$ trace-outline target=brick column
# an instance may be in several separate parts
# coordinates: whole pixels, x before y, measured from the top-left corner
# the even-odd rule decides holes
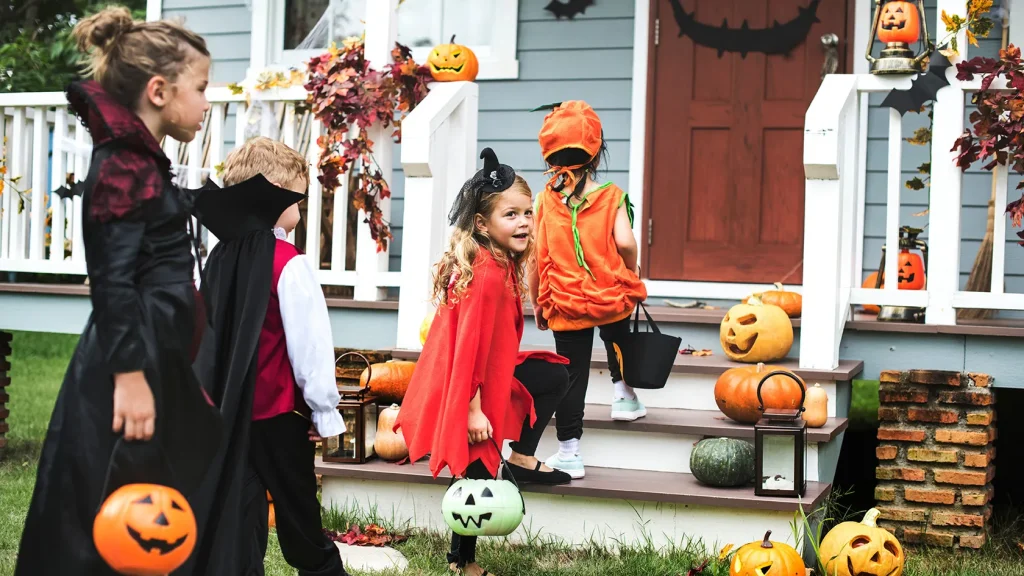
[[[979,548],[985,543],[987,526],[992,512],[990,502],[993,496],[995,420],[994,404],[995,394],[991,388],[992,378],[985,374],[915,370],[906,372],[884,371],[881,376],[876,478],[878,482],[875,493],[881,515],[878,524],[890,530],[904,543],[951,547]]]
[[[6,421],[9,416],[9,412],[7,405],[9,398],[6,389],[11,382],[10,373],[11,368],[10,359],[12,352],[11,348],[12,334],[7,332],[0,331],[0,452],[4,449],[7,443],[6,434],[8,431],[8,425]]]

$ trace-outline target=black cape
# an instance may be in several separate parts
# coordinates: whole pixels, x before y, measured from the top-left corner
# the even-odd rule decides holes
[[[279,188],[260,175],[223,190],[211,182],[195,193],[193,215],[220,240],[210,254],[204,269],[200,289],[205,302],[210,325],[193,365],[197,377],[221,412],[223,427],[219,451],[193,506],[198,521],[200,542],[190,561],[174,574],[241,574],[251,544],[249,535],[242,533],[250,426],[259,337],[269,303],[276,240],[272,229],[282,212],[302,199],[302,195]]]

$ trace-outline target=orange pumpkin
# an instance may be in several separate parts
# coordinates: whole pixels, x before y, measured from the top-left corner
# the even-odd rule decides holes
[[[910,252],[907,250],[903,250],[899,253],[898,262],[898,288],[901,290],[920,290],[924,288],[926,283],[926,277],[923,260],[920,255]]]
[[[762,541],[749,543],[741,547],[735,554],[730,564],[729,576],[806,576],[806,567],[799,553],[793,548],[787,544],[768,540],[772,531],[768,531]]]
[[[798,293],[785,291],[781,283],[776,282],[774,285],[776,289],[763,292],[755,295],[760,297],[761,302],[764,304],[778,306],[784,310],[790,318],[796,318],[801,316],[802,308],[802,296]],[[744,304],[748,303],[749,297],[742,299]]]
[[[473,81],[478,76],[479,64],[475,53],[465,45],[456,44],[454,34],[449,44],[442,44],[435,47],[428,58],[427,63],[433,79],[440,82],[463,81]]]
[[[872,289],[876,288],[876,284],[878,276],[878,272],[873,272],[866,278],[862,284],[862,288],[868,288]],[[876,305],[864,304],[863,306],[865,313],[877,315],[880,311],[880,307]],[[884,288],[884,278],[883,281],[878,288]]]
[[[739,304],[732,307],[724,317],[720,326],[720,343],[726,356],[733,361],[751,363],[776,361],[785,358],[792,346],[794,337],[792,323],[784,310],[777,306],[763,304],[757,296],[750,296],[746,304]]]
[[[391,406],[380,411],[374,445],[374,452],[382,459],[386,461],[398,461],[408,457],[409,451],[401,431],[393,432],[394,425],[400,411],[400,407],[393,403]]]
[[[910,44],[918,41],[920,34],[920,16],[917,8],[912,2],[904,1],[890,1],[883,7],[879,20],[877,34],[879,41],[886,43],[903,43]]]
[[[269,512],[268,519],[268,526],[273,529],[276,525],[276,519],[273,501],[273,499],[269,491],[267,491],[267,496]]]
[[[362,372],[360,379],[360,386],[367,387],[368,371],[373,374],[368,384],[372,395],[376,396],[378,401],[382,403],[401,403],[407,391],[416,363],[408,361],[395,360],[389,362],[373,364],[369,369]]]
[[[94,521],[93,530],[94,543],[101,557],[117,572],[142,576],[159,576],[173,572],[190,557],[196,542],[196,522],[190,505],[181,493],[170,487],[152,484],[128,484],[114,491],[103,504]]]
[[[770,366],[760,363],[755,366],[743,366],[730,369],[722,373],[716,382],[714,391],[716,402],[721,412],[738,423],[755,424],[761,417],[757,395],[757,388],[761,379],[770,372],[784,369],[777,366]],[[802,394],[801,387],[794,380],[782,375],[776,375],[765,382],[761,389],[761,393],[766,409],[800,409]]]

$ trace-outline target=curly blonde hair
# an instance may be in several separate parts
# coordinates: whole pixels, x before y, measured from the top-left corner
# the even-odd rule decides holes
[[[445,305],[454,304],[465,295],[473,278],[473,265],[480,249],[486,249],[499,264],[505,267],[511,267],[510,281],[519,298],[523,298],[526,293],[525,276],[525,266],[533,255],[534,247],[534,238],[530,238],[527,248],[523,252],[510,254],[495,245],[487,235],[476,230],[472,223],[470,229],[456,228],[452,233],[448,250],[434,266],[432,300],[436,305]],[[485,196],[481,199],[478,214],[488,219],[495,209],[502,194],[494,193]],[[516,175],[513,184],[507,191],[514,191],[532,198],[532,193],[528,184],[521,176]],[[451,282],[454,274],[455,281]]]
[[[134,109],[149,80],[156,75],[164,76],[172,83],[198,57],[210,57],[205,40],[179,23],[165,20],[149,22],[134,21],[128,8],[118,6],[107,8],[79,22],[72,32],[80,50],[88,55],[86,62],[86,72],[122,105]]]

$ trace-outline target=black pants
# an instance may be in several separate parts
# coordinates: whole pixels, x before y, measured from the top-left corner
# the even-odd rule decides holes
[[[565,366],[551,363],[537,359],[529,359],[515,369],[514,375],[527,389],[533,397],[537,419],[532,428],[528,420],[524,422],[519,441],[510,443],[510,448],[517,453],[527,456],[533,456],[542,435],[556,408],[566,393],[568,384],[568,374]],[[447,555],[448,563],[455,563],[461,567],[474,562],[477,537],[465,537],[452,533],[451,552]],[[478,460],[467,466],[466,477],[472,479],[484,479],[491,478],[485,466]]]
[[[245,534],[251,534],[251,552],[245,576],[263,576],[268,534],[268,504],[265,492],[269,491],[274,501],[278,539],[285,560],[303,576],[347,576],[337,548],[322,532],[321,507],[318,499],[314,465],[315,444],[308,439],[309,421],[293,412],[272,418],[252,422],[249,455],[249,467],[245,490],[246,505]]]
[[[556,425],[558,441],[564,441],[581,438],[583,431],[583,421],[593,348],[594,328],[571,331],[553,331],[557,354],[569,359],[570,363],[568,367],[569,387],[568,391],[556,409]],[[608,357],[609,371],[613,382],[621,380],[621,374],[612,344],[629,334],[629,316],[619,321],[598,327],[600,336],[605,345]]]

